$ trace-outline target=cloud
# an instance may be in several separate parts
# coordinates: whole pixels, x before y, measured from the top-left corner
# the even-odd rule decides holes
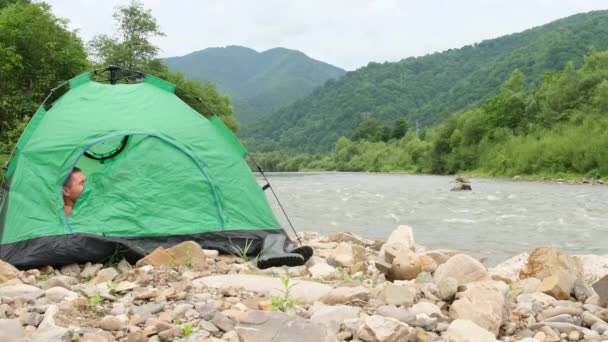
[[[162,56],[175,56],[210,47],[232,45],[241,45],[261,50],[280,46],[299,50],[314,58],[351,70],[371,62],[395,61],[408,57],[454,48],[530,28],[570,15],[606,7],[604,0],[562,0],[558,2],[547,0],[442,0],[410,1],[386,0],[315,0],[299,1],[265,0],[252,1],[240,0],[144,0],[145,7],[151,10],[167,36],[154,40],[163,49]],[[97,34],[110,34],[114,28],[112,14],[116,6],[127,4],[127,0],[47,0],[57,15],[70,20],[70,27],[78,29],[85,42]]]

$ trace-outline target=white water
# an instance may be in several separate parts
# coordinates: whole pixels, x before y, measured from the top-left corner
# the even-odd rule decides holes
[[[350,231],[369,238],[386,239],[392,230],[400,224],[411,225],[417,243],[432,248],[458,249],[476,256],[486,256],[490,266],[522,252],[529,252],[536,246],[551,245],[571,254],[608,254],[608,186],[596,185],[576,185],[552,183],[511,181],[486,179],[471,179],[473,192],[451,192],[454,177],[355,173],[273,173],[267,175],[297,231],[318,231],[325,234],[340,231]],[[287,230],[288,225],[268,189],[267,194],[277,217]]]

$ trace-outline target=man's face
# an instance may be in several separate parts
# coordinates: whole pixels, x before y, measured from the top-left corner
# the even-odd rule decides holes
[[[63,188],[63,193],[65,198],[69,199],[75,202],[82,193],[83,192],[86,180],[86,176],[81,172],[76,171],[72,173],[67,183]]]

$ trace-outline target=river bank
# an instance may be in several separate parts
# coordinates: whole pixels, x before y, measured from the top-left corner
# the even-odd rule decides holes
[[[608,339],[607,279],[597,282],[608,273],[608,256],[569,256],[549,247],[541,247],[488,268],[479,260],[455,250],[427,248],[416,243],[411,227],[399,226],[384,240],[373,240],[342,232],[326,236],[313,232],[302,233],[300,238],[316,252],[304,267],[257,269],[255,261],[201,249],[195,244],[185,243],[166,250],[159,249],[132,266],[123,260],[115,264],[71,265],[19,271],[4,263],[0,263],[0,341],[232,341],[447,341],[599,341]]]

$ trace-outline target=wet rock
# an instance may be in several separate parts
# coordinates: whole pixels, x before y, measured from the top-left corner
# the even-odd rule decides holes
[[[45,295],[48,300],[53,303],[58,303],[62,301],[73,301],[78,298],[78,294],[65,288],[61,287],[54,287],[46,290]]]
[[[361,310],[359,307],[355,307],[342,305],[335,306],[325,306],[314,312],[310,319],[314,323],[326,326],[328,332],[332,334],[338,334],[340,326],[344,320],[349,319],[355,318],[359,317]]]
[[[0,342],[12,342],[20,338],[24,337],[24,330],[19,321],[12,319],[0,319]]]
[[[503,313],[505,309],[505,294],[502,289],[498,287],[496,282],[492,281],[483,281],[483,282],[468,283],[466,290],[462,294],[459,299],[454,302],[450,308],[450,314],[453,319],[462,319],[469,320],[497,336],[503,320]]]
[[[416,288],[412,286],[408,285],[396,285],[387,281],[378,297],[386,304],[391,304],[399,306],[409,307],[413,305],[415,301],[417,292]]]
[[[371,297],[370,291],[366,288],[362,286],[355,287],[343,287],[332,289],[322,300],[323,303],[331,305],[342,304],[360,303],[364,303],[368,301]]]
[[[478,261],[464,254],[457,254],[449,259],[448,261],[438,267],[434,274],[435,283],[438,284],[444,279],[449,277],[453,278],[457,281],[459,286],[475,281],[489,280],[490,276],[484,266]]]
[[[455,319],[449,326],[446,332],[441,337],[447,342],[495,342],[496,340],[495,335],[483,328],[475,324],[473,321],[460,319]]]

